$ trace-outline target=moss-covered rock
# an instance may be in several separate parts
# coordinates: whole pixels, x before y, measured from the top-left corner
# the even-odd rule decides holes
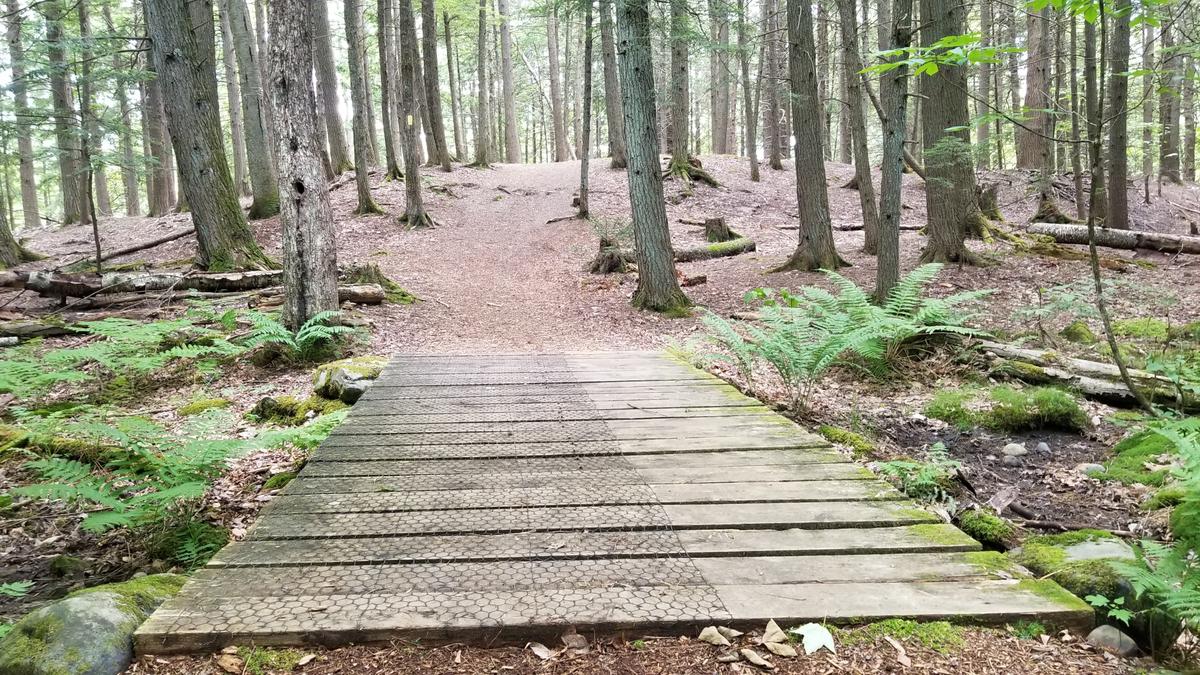
[[[967,509],[958,514],[958,526],[967,534],[988,548],[1002,550],[1007,549],[1016,536],[1016,529],[1010,522],[990,512],[978,509]]]
[[[76,592],[64,599],[30,613],[16,623],[0,643],[0,673],[7,675],[116,675],[128,668],[133,656],[132,636],[135,630],[155,608],[178,591],[186,579],[178,575],[164,574],[144,577],[122,583],[99,586]]]
[[[1077,319],[1062,329],[1059,334],[1063,339],[1076,344],[1090,345],[1097,342],[1097,337],[1085,321]]]
[[[363,356],[339,360],[321,365],[314,370],[312,378],[314,389],[317,394],[326,398],[338,400],[351,405],[358,400],[370,385],[372,381],[378,377],[387,363],[387,358],[375,356]]]
[[[1099,530],[1080,530],[1060,534],[1032,537],[1023,542],[1021,548],[1012,553],[1014,560],[1038,576],[1052,578],[1061,586],[1080,598],[1093,594],[1114,598],[1124,594],[1126,585],[1109,562],[1124,556],[1104,557],[1081,556],[1072,553],[1070,548],[1082,545],[1093,545],[1099,542],[1119,544],[1119,540],[1108,532]]]
[[[177,409],[177,414],[184,417],[199,414],[209,410],[226,408],[232,405],[232,401],[224,398],[209,398],[195,400],[182,406]]]
[[[86,567],[86,563],[78,557],[66,555],[59,555],[50,560],[49,570],[52,575],[59,578],[72,577],[82,572]]]
[[[337,411],[348,407],[344,402],[315,395],[305,399],[291,396],[265,397],[256,404],[249,414],[258,420],[283,426],[298,426],[304,424],[308,419]]]

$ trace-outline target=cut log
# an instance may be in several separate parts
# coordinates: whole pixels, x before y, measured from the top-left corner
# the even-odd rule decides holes
[[[192,290],[206,292],[221,292],[254,290],[282,284],[282,271],[268,270],[224,273],[109,273],[98,276],[93,274],[58,274],[49,271],[27,272],[0,272],[0,287],[26,288],[48,297],[86,297],[99,294],[139,292]]]
[[[1096,228],[1095,233],[1096,244],[1103,247],[1129,250],[1146,249],[1169,253],[1200,254],[1200,237],[1164,233]],[[1088,228],[1084,225],[1078,225],[1047,223],[1033,223],[1028,226],[1028,233],[1052,236],[1057,243],[1084,245],[1088,244]]]
[[[993,359],[993,371],[1033,384],[1058,384],[1073,388],[1088,397],[1117,407],[1136,407],[1137,403],[1132,394],[1125,386],[1116,365],[1065,356],[1055,351],[1019,347],[984,340],[980,345]],[[1180,406],[1189,411],[1200,409],[1200,399],[1185,396],[1182,401],[1172,384],[1167,378],[1131,368],[1129,374],[1134,383],[1147,398],[1162,405]]]
[[[737,255],[743,253],[755,251],[757,246],[753,240],[746,238],[739,238],[733,240],[690,249],[683,249],[675,252],[675,261],[680,262],[690,262]]]

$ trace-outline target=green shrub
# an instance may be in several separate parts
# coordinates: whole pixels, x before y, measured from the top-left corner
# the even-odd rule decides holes
[[[928,417],[941,420],[951,424],[964,431],[974,426],[976,422],[975,413],[966,406],[973,399],[979,394],[972,390],[939,390],[923,411]]]
[[[339,312],[327,311],[316,314],[294,332],[290,330],[273,315],[251,310],[246,316],[253,326],[243,343],[249,349],[265,348],[290,360],[307,362],[327,359],[337,351],[339,339],[356,331],[351,327],[328,324],[339,316]]]
[[[148,551],[158,559],[174,562],[189,570],[202,566],[217,552],[228,543],[230,536],[228,531],[221,527],[200,521],[192,521],[166,529],[151,539]]]
[[[911,497],[926,501],[936,502],[947,501],[955,473],[962,464],[950,458],[944,446],[940,442],[929,449],[927,461],[904,459],[882,462],[877,465],[878,472],[890,478],[902,492]]]

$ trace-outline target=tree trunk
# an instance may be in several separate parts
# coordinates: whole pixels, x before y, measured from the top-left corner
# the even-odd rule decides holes
[[[14,97],[14,112],[16,128],[23,223],[26,228],[36,228],[39,224],[39,204],[34,159],[31,112],[29,106],[26,77],[26,61],[21,36],[22,17],[18,0],[7,0],[7,35],[11,74],[11,86]]]
[[[275,0],[270,17],[270,69],[269,89],[276,128],[279,188],[285,198],[280,202],[284,257],[283,284],[286,290],[283,317],[285,324],[295,330],[318,313],[338,310],[337,268],[334,226],[317,133],[316,100],[312,85],[313,61],[313,3],[308,0]]]
[[[835,248],[829,211],[824,161],[820,151],[823,129],[816,70],[811,56],[815,50],[812,7],[806,0],[787,0],[787,32],[789,48],[789,72],[791,85],[792,131],[794,138],[796,185],[799,222],[799,241],[794,253],[778,270],[834,270],[848,264],[839,257]]]
[[[431,100],[437,90],[436,78],[432,92],[426,86],[426,80],[420,54],[421,46],[417,45],[417,57],[413,64],[414,72],[414,91],[417,96],[414,108],[418,125],[418,132],[424,130],[424,157],[428,166],[435,166],[440,164],[440,152],[434,136],[431,116],[429,110]],[[403,40],[397,37],[397,44],[401,44]]]
[[[1096,231],[1095,242],[1098,246],[1128,250],[1145,249],[1171,253],[1200,254],[1200,237],[1156,232],[1106,229]],[[1029,233],[1051,236],[1056,242],[1066,244],[1088,244],[1087,227],[1083,225],[1040,223],[1029,224]]]
[[[480,167],[489,167],[489,152],[491,141],[489,135],[490,123],[488,117],[490,106],[487,73],[487,35],[488,31],[487,0],[479,0],[479,28],[477,44],[477,118],[475,140],[475,158],[474,165]]]
[[[369,41],[365,19],[365,6],[360,4],[357,16],[358,22],[355,28],[355,34],[359,37],[360,43],[352,47],[348,44],[349,54],[357,58],[359,71],[362,75],[365,85],[365,104],[367,140],[367,159],[369,167],[377,167],[379,163],[379,144],[375,106],[375,99],[371,65],[369,61],[369,51],[366,46]]]
[[[814,51],[810,52],[814,61],[817,84],[817,98],[822,126],[821,141],[822,154],[825,160],[829,161],[833,159],[833,147],[831,141],[831,98],[829,94],[829,51],[828,20],[826,12],[825,3],[821,2],[816,6],[815,41]],[[791,111],[794,116],[795,112],[794,103],[786,107]]]
[[[81,147],[84,155],[84,183],[82,187],[87,218],[83,222],[94,222],[99,215],[110,216],[112,211],[102,156],[102,137],[99,120],[95,114],[93,90],[97,78],[92,75],[93,54],[89,7],[87,0],[77,0],[77,17],[80,28],[80,75],[78,81],[80,104],[80,124],[90,147]]]
[[[1155,42],[1154,27],[1151,22],[1144,22],[1142,31],[1143,49],[1141,68],[1148,73],[1143,77],[1142,100],[1143,127],[1142,134],[1142,172],[1148,185],[1150,177],[1153,173],[1153,147],[1154,99],[1153,94],[1155,89],[1157,74],[1152,74],[1156,67],[1155,60]],[[1147,191],[1147,201],[1149,196]]]
[[[1131,21],[1129,15],[1130,0],[1119,0],[1114,8],[1108,88],[1110,97],[1107,107],[1112,117],[1109,128],[1107,199],[1106,227],[1112,229],[1129,229],[1127,180],[1128,176],[1128,79],[1126,74],[1129,69],[1131,34]],[[1094,131],[1099,131],[1102,118],[1099,103],[1104,103],[1097,98],[1097,110],[1092,123]]]
[[[198,266],[212,270],[263,268],[272,264],[257,245],[241,211],[225,155],[218,112],[211,0],[154,0],[145,4],[156,70],[159,76],[173,144],[183,182],[182,188],[191,210],[199,241]]]
[[[689,142],[689,113],[690,97],[689,58],[689,43],[692,38],[689,10],[686,0],[670,0],[670,80],[671,102],[670,117],[671,123],[670,146],[672,171],[681,170],[685,172],[689,162],[690,151]]]
[[[1196,153],[1197,135],[1195,111],[1196,72],[1194,55],[1188,55],[1184,57],[1184,68],[1182,100],[1182,111],[1184,122],[1184,136],[1182,154],[1182,171],[1184,179],[1194,182],[1196,178]]]
[[[593,49],[592,20],[593,7],[591,2],[585,2],[584,34],[583,73],[582,101],[583,111],[580,162],[581,161],[579,203],[577,214],[580,218],[587,218],[589,214],[589,181],[590,147],[591,141]]]
[[[847,104],[843,109],[849,116],[848,120],[853,146],[853,156],[864,229],[864,252],[870,255],[877,255],[879,240],[879,216],[877,208],[867,141],[866,124],[859,72],[863,67],[858,48],[856,0],[838,0],[837,4],[839,12],[843,58],[843,69],[847,93]]]
[[[682,313],[691,303],[678,285],[665,206],[662,180],[658,156],[658,139],[648,0],[617,0],[617,49],[622,55],[619,66],[625,129],[627,134],[629,164],[627,173],[638,270],[638,283],[632,299],[634,307],[666,313]]]
[[[765,75],[763,103],[764,129],[765,134],[769,167],[775,170],[782,170],[782,147],[784,143],[782,137],[781,118],[782,114],[779,94],[781,87],[781,76],[778,69],[779,61],[778,46],[780,41],[777,35],[779,29],[778,10],[778,0],[764,0],[763,17],[766,46],[765,63]]]
[[[242,117],[241,91],[237,71],[229,4],[230,0],[224,0],[219,10],[221,30],[222,58],[226,86],[227,106],[229,113],[234,166],[233,179],[240,195],[251,195],[247,168],[247,154],[244,123]]]
[[[348,58],[353,110],[352,121],[354,165],[358,202],[354,213],[359,214],[375,214],[383,212],[372,198],[370,190],[369,167],[370,145],[367,112],[370,102],[366,78],[367,74],[362,71],[363,60],[360,53],[366,48],[359,32],[361,24],[361,14],[360,0],[344,0],[345,23],[350,54]]]
[[[757,106],[752,105],[753,98],[751,92],[750,69],[749,64],[750,60],[747,27],[748,22],[746,0],[738,0],[738,22],[737,31],[739,63],[742,81],[745,143],[750,169],[750,178],[752,182],[760,182],[760,172],[758,158],[758,141],[756,132],[757,114]]]
[[[417,79],[415,65],[419,57],[413,9],[410,0],[401,0],[398,4],[398,13],[401,51],[400,56],[401,107],[400,116],[405,162],[406,207],[402,221],[411,229],[431,227],[434,223],[424,209],[419,164],[415,150],[419,141],[414,113],[420,96],[420,83]],[[444,162],[448,166],[449,160],[447,155]]]
[[[248,168],[253,197],[249,212],[250,220],[271,217],[279,212],[279,191],[271,156],[271,135],[262,97],[262,66],[255,40],[255,35],[244,0],[223,0],[229,10],[234,48],[237,56],[244,128],[245,126]]]
[[[925,148],[926,192],[928,219],[928,242],[920,260],[924,262],[950,262],[973,263],[976,257],[965,247],[965,238],[968,233],[981,234],[987,224],[977,205],[974,166],[970,141],[966,67],[943,65],[936,74],[921,78],[922,110],[922,128]],[[964,33],[965,8],[954,0],[921,0],[921,44],[927,48],[944,38]]]
[[[1069,109],[1071,136],[1070,152],[1071,168],[1075,190],[1076,218],[1082,220],[1087,217],[1087,205],[1090,199],[1086,199],[1083,187],[1083,148],[1080,119],[1087,120],[1086,113],[1082,108],[1079,96],[1077,57],[1078,53],[1077,24],[1076,17],[1072,15],[1069,21],[1069,56],[1070,60],[1069,75],[1070,108]]]
[[[612,168],[625,168],[627,164],[627,156],[624,123],[621,107],[622,96],[618,79],[616,50],[613,32],[613,0],[600,0],[599,8],[600,14],[599,22],[603,60],[605,105],[609,150]]]
[[[1084,105],[1085,109],[1084,120],[1088,126],[1087,135],[1090,139],[1094,133],[1097,137],[1101,136],[1103,121],[1100,116],[1100,106],[1097,76],[1098,49],[1097,44],[1097,27],[1093,22],[1084,21]],[[1105,193],[1105,175],[1103,161],[1097,168],[1099,172],[1099,180],[1091,182],[1087,201],[1088,211],[1097,222],[1106,221],[1107,197]],[[1121,115],[1126,114],[1122,106]]]
[[[404,175],[399,166],[397,140],[399,135],[398,120],[400,107],[398,99],[399,95],[397,87],[398,65],[396,44],[395,21],[393,15],[393,0],[377,0],[377,44],[379,52],[379,75],[381,96],[385,169],[384,181],[401,179]]]
[[[976,109],[980,115],[986,115],[992,112],[988,106],[992,100],[991,90],[992,72],[992,64],[990,59],[983,59],[980,65],[979,76],[979,97],[982,102],[976,105]],[[976,158],[978,167],[985,170],[991,168],[990,147],[990,125],[986,123],[978,124],[976,132]],[[980,0],[980,47],[985,49],[993,47],[992,33],[994,19],[993,14],[992,0]]]
[[[423,66],[424,90],[427,100],[427,109],[431,135],[436,153],[436,160],[445,172],[451,171],[451,157],[446,138],[443,117],[437,51],[437,22],[434,0],[421,0]],[[511,79],[511,56],[507,65],[507,71]]]
[[[881,166],[880,227],[875,298],[881,302],[888,297],[899,278],[899,234],[902,209],[901,193],[904,164],[904,144],[906,129],[908,71],[902,51],[893,59],[901,64],[883,74],[882,93],[884,111],[883,126],[883,146]],[[913,35],[912,20],[913,0],[895,0],[890,14],[894,23],[886,50],[906,50],[910,47]]]
[[[40,259],[40,257],[25,249],[13,235],[10,227],[6,209],[0,208],[0,269],[12,267],[21,263]]]
[[[549,72],[549,82],[551,106],[551,117],[554,141],[554,162],[560,162],[568,160],[568,154],[561,87],[561,77],[559,61],[557,5],[554,5],[548,12],[546,19]]]
[[[1179,124],[1180,102],[1179,95],[1183,86],[1181,69],[1179,63],[1180,58],[1174,47],[1174,35],[1171,21],[1166,21],[1162,29],[1162,75],[1163,85],[1159,91],[1160,144],[1159,151],[1160,179],[1163,178],[1175,184],[1183,184],[1180,169],[1180,131]]]
[[[142,87],[144,132],[150,164],[147,170],[146,185],[147,189],[148,215],[152,217],[159,217],[169,212],[171,205],[169,182],[169,166],[166,153],[171,144],[167,135],[159,80],[156,76],[143,82]],[[149,63],[148,68],[153,72],[153,64]]]
[[[329,148],[330,160],[335,173],[340,174],[354,167],[347,147],[343,125],[339,109],[340,101],[337,70],[335,63],[328,13],[328,4],[319,2],[312,13],[317,82],[321,90],[323,106],[321,113],[325,123]]]
[[[712,153],[717,154],[727,154],[731,152],[728,142],[731,121],[730,110],[729,29],[726,0],[708,0],[710,20],[710,127],[712,139]]]
[[[136,64],[134,59],[124,56],[115,50],[112,56],[112,65],[116,78],[116,95],[121,122],[118,133],[121,156],[121,169],[123,188],[123,198],[126,216],[139,216],[140,212],[137,160],[134,154],[133,142],[132,113],[128,95],[128,82],[122,74],[133,70]],[[102,13],[107,31],[111,34],[115,34],[115,29],[109,5],[103,5]]]
[[[502,63],[502,89],[504,101],[505,161],[509,163],[516,163],[520,161],[520,149],[517,128],[516,106],[511,37],[508,13],[509,11],[507,0],[498,0],[498,11],[500,15],[500,31]]]
[[[451,97],[451,113],[454,138],[455,155],[460,161],[466,156],[466,150],[462,127],[460,109],[460,90],[458,78],[458,71],[455,65],[455,55],[452,48],[450,17],[449,13],[444,11],[443,17],[446,48],[447,76],[449,81]]]
[[[62,224],[70,224],[80,222],[85,212],[84,197],[81,190],[81,174],[79,159],[79,135],[69,79],[63,22],[66,11],[62,0],[50,0],[39,7],[46,21],[47,56],[50,70],[50,84],[56,143],[55,153],[58,160],[60,191],[63,208]]]
[[[1030,11],[1028,15],[1027,49],[1028,53],[1025,84],[1025,116],[1024,127],[1017,127],[1017,168],[1044,170],[1046,165],[1044,160],[1049,150],[1049,142],[1046,137],[1050,133],[1049,116],[1045,111],[1050,107],[1049,94],[1051,53],[1050,49],[1048,7],[1037,11]]]

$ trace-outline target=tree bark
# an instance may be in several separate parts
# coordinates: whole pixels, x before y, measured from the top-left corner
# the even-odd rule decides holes
[[[605,104],[609,151],[611,158],[611,168],[625,168],[627,164],[627,156],[623,115],[621,109],[622,96],[618,79],[616,50],[613,32],[613,0],[600,0],[599,6],[600,16],[599,23],[603,56],[604,86]]]
[[[1195,98],[1196,86],[1195,79],[1197,75],[1194,55],[1186,55],[1184,58],[1182,102],[1182,113],[1184,121],[1184,136],[1182,150],[1182,173],[1185,180],[1194,182],[1196,178],[1196,156],[1197,134],[1195,110],[1196,102]]]
[[[313,31],[317,81],[322,93],[323,108],[321,112],[326,128],[330,159],[334,173],[340,174],[354,167],[348,150],[342,121],[339,109],[339,93],[337,69],[335,64],[329,20],[327,3],[318,2],[312,13],[314,24]]]
[[[81,139],[83,181],[82,192],[85,209],[83,223],[95,223],[100,215],[109,216],[112,212],[102,157],[102,137],[99,121],[93,108],[94,104],[93,90],[96,78],[92,73],[93,55],[89,5],[87,0],[78,0],[76,5],[80,34],[80,42],[78,90],[80,102],[80,125],[83,132]]]
[[[166,128],[160,83],[156,75],[142,84],[143,100],[142,113],[150,166],[148,166],[146,184],[147,189],[148,215],[152,217],[159,217],[169,212],[171,206],[169,162],[167,152],[170,147],[170,141]],[[148,67],[153,73],[154,69],[151,57]]]
[[[421,0],[423,65],[422,72],[424,83],[423,89],[427,99],[428,118],[437,161],[445,172],[452,171],[451,156],[446,137],[443,116],[437,53],[437,22],[434,0]],[[511,61],[507,67],[511,78]]]
[[[946,64],[935,74],[921,77],[922,111],[922,129],[925,149],[926,195],[928,218],[928,242],[921,258],[922,262],[947,262],[974,263],[975,257],[964,244],[967,234],[981,234],[987,224],[977,205],[973,156],[970,141],[966,67]],[[921,0],[921,45],[928,48],[942,39],[964,33],[965,8],[954,0]]]
[[[1131,35],[1130,0],[1117,0],[1112,17],[1113,29],[1112,33],[1108,88],[1110,97],[1107,107],[1112,117],[1109,127],[1107,198],[1105,225],[1111,229],[1129,229],[1127,180],[1128,176],[1128,79],[1125,74],[1129,69]],[[1101,113],[1097,104],[1097,113],[1093,119],[1093,130],[1100,131]],[[1104,102],[1097,99],[1098,104]]]
[[[1026,70],[1024,102],[1026,121],[1016,129],[1017,157],[1017,168],[1043,170],[1045,166],[1044,158],[1048,150],[1049,143],[1045,136],[1049,134],[1048,114],[1044,111],[1049,108],[1049,80],[1051,57],[1050,53],[1048,7],[1028,13],[1027,44],[1028,58]]]
[[[1143,97],[1142,113],[1143,117],[1142,144],[1143,157],[1142,162],[1142,171],[1148,187],[1150,177],[1153,173],[1154,157],[1153,147],[1154,99],[1153,93],[1158,78],[1157,74],[1148,74],[1143,77],[1142,99]],[[1142,39],[1143,43],[1142,64],[1141,68],[1148,73],[1155,71],[1155,42],[1154,27],[1151,22],[1144,22],[1142,26]],[[1146,197],[1148,202],[1149,195],[1147,191]]]
[[[270,16],[269,89],[274,121],[279,174],[279,190],[283,197],[280,212],[283,237],[285,298],[283,316],[284,323],[294,331],[318,313],[338,310],[336,246],[333,219],[317,135],[316,99],[313,89],[313,3],[309,0],[275,0]]]
[[[385,169],[384,181],[404,178],[404,172],[400,170],[398,155],[399,118],[398,65],[396,32],[393,28],[396,22],[393,16],[394,0],[377,0],[377,44],[379,52],[379,75],[381,96]]]
[[[584,37],[582,105],[583,111],[580,162],[581,162],[580,179],[579,204],[577,214],[580,218],[587,218],[589,214],[589,178],[588,174],[590,161],[592,102],[592,68],[593,48],[592,21],[592,2],[585,2]]]
[[[247,155],[245,131],[242,115],[241,89],[237,73],[237,67],[229,4],[230,0],[224,0],[219,9],[221,31],[222,59],[226,88],[227,106],[229,113],[233,154],[233,179],[240,195],[251,195],[247,168]]]
[[[760,182],[760,173],[758,157],[758,143],[756,126],[757,120],[757,107],[751,103],[754,99],[751,92],[750,69],[749,65],[750,59],[747,32],[748,21],[746,0],[738,0],[738,25],[737,30],[738,48],[743,94],[744,127],[746,152],[748,157],[750,172],[750,181],[755,182]]]
[[[979,85],[979,98],[983,101],[976,106],[980,115],[988,114],[992,112],[988,107],[992,99],[991,91],[992,77],[992,64],[990,59],[984,59],[981,63],[978,77]],[[976,158],[978,167],[985,170],[991,168],[990,147],[990,124],[984,123],[978,125],[976,132]],[[980,0],[980,48],[992,48],[993,42],[991,37],[994,23],[992,0]]]
[[[133,143],[132,112],[128,95],[128,81],[123,74],[134,69],[135,60],[115,50],[112,55],[112,65],[115,75],[116,93],[121,126],[118,132],[125,212],[127,216],[139,216],[140,212],[137,160],[134,154]],[[107,31],[112,35],[116,34],[110,8],[107,4],[102,7],[102,13]]]
[[[551,115],[554,143],[554,162],[560,162],[568,160],[567,138],[566,139],[559,59],[557,5],[553,4],[548,10],[546,21],[550,95],[551,107]]]
[[[40,259],[40,257],[24,248],[12,233],[7,215],[8,210],[0,207],[0,269],[9,268],[21,263]]]
[[[488,0],[479,0],[479,25],[477,45],[477,116],[475,140],[475,158],[474,165],[480,167],[486,167],[490,165],[490,146],[491,142],[489,134],[490,122],[488,117],[490,108],[487,69],[487,54]]]
[[[414,115],[420,95],[420,83],[416,78],[415,65],[419,57],[412,3],[408,0],[401,0],[398,4],[398,21],[401,38],[400,69],[400,80],[401,84],[400,99],[401,105],[400,118],[405,160],[406,184],[406,198],[405,215],[400,220],[411,229],[430,227],[435,224],[424,209],[419,164],[416,151],[418,140],[416,121]],[[448,156],[444,159],[448,166]]]
[[[710,20],[710,125],[712,149],[713,154],[727,154],[731,151],[727,143],[729,134],[730,119],[729,30],[728,17],[725,0],[708,0],[708,5]]]
[[[241,90],[242,114],[246,137],[246,146],[249,176],[252,190],[252,201],[249,212],[249,219],[263,219],[279,213],[279,191],[271,156],[272,141],[263,99],[261,54],[256,45],[255,35],[244,0],[222,0],[229,9],[234,48],[238,63],[238,73]]]
[[[452,47],[450,15],[444,11],[443,16],[445,41],[446,47],[447,75],[449,82],[451,97],[451,113],[454,138],[455,156],[461,161],[466,155],[466,149],[463,134],[460,111],[460,90],[458,78],[458,73],[455,63],[456,59]]]
[[[905,57],[901,54],[891,58],[901,64],[883,75],[882,89],[883,107],[883,144],[881,166],[880,225],[875,296],[877,301],[883,301],[889,296],[899,278],[899,235],[902,210],[901,194],[904,164],[904,145],[906,129],[908,70],[904,62]],[[889,15],[893,21],[887,50],[907,50],[911,44],[913,35],[912,20],[913,0],[895,0]]]
[[[69,79],[63,23],[66,12],[63,0],[51,0],[38,7],[46,21],[47,56],[50,70],[50,84],[56,143],[55,153],[58,160],[60,189],[63,211],[61,222],[65,225],[80,222],[86,210],[81,185],[81,170],[79,156],[79,134]]]
[[[799,239],[797,247],[787,262],[775,270],[833,270],[848,265],[839,256],[835,248],[829,211],[825,168],[822,154],[818,149],[822,147],[822,114],[813,54],[816,48],[813,31],[812,6],[805,0],[787,0],[787,32],[789,48],[789,72],[791,85],[792,131],[794,138],[796,188],[799,222]]]
[[[779,94],[781,87],[781,76],[778,69],[779,61],[778,47],[780,40],[776,35],[779,29],[778,10],[778,0],[764,0],[764,31],[766,44],[765,73],[763,104],[764,129],[769,168],[782,171],[782,148],[784,144],[782,137],[781,118],[782,114]]]
[[[1162,43],[1162,75],[1163,85],[1159,91],[1160,144],[1159,153],[1160,179],[1164,178],[1174,184],[1183,184],[1180,168],[1180,145],[1181,137],[1179,125],[1180,101],[1180,92],[1183,86],[1182,70],[1179,63],[1180,57],[1175,49],[1174,34],[1171,21],[1166,21],[1163,26],[1161,35]]]
[[[38,194],[34,160],[31,112],[29,106],[26,77],[26,60],[21,35],[22,17],[18,0],[7,0],[7,35],[11,74],[11,86],[14,97],[14,108],[19,164],[19,175],[24,227],[34,228],[39,225],[39,211]]]
[[[877,255],[879,242],[879,220],[867,143],[866,123],[859,71],[864,68],[858,52],[858,46],[856,0],[837,0],[839,14],[843,55],[843,74],[846,82],[847,104],[843,109],[848,114],[856,178],[864,227],[864,252],[870,255]]]
[[[211,0],[153,0],[145,4],[154,60],[161,84],[171,137],[183,182],[182,188],[191,210],[199,241],[198,266],[211,270],[261,268],[273,265],[256,243],[241,210],[225,156],[218,110]]]
[[[1084,21],[1084,120],[1087,126],[1087,136],[1091,139],[1093,132],[1098,138],[1102,131],[1103,121],[1100,116],[1100,106],[1097,76],[1097,27],[1093,22]],[[1087,201],[1088,213],[1092,214],[1098,223],[1106,220],[1107,204],[1104,164],[1102,161],[1097,168],[1099,180],[1091,182]],[[1076,198],[1082,200],[1082,194]],[[1125,115],[1122,107],[1121,114]]]
[[[283,281],[283,272],[274,270],[216,273],[153,273],[145,272],[92,274],[59,274],[52,271],[20,272],[0,272],[0,287],[25,288],[45,296],[60,297],[85,297],[104,294],[127,293],[139,293],[169,290],[193,290],[207,292],[221,292],[251,290],[280,285]]]
[[[633,307],[666,313],[678,313],[692,304],[678,285],[664,199],[663,186],[658,157],[658,139],[648,0],[617,0],[617,50],[622,55],[619,66],[625,129],[627,134],[629,164],[627,173],[638,270],[638,283],[632,299]]]
[[[498,0],[498,12],[500,16],[500,24],[499,28],[502,65],[501,70],[504,105],[504,125],[505,161],[509,163],[518,163],[520,159],[520,148],[517,130],[516,101],[513,67],[512,46],[509,17],[509,9],[507,0]]]
[[[670,133],[671,172],[682,172],[686,177],[690,159],[689,134],[689,117],[690,95],[689,60],[690,22],[689,9],[686,0],[670,0],[670,77],[669,84],[671,92]]]
[[[1200,254],[1200,237],[1156,232],[1107,229],[1101,229],[1096,232],[1095,243],[1099,246],[1128,250],[1143,249],[1172,253]],[[1088,244],[1087,226],[1079,225],[1048,223],[1031,223],[1028,228],[1029,233],[1052,236],[1058,243],[1069,244]]]
[[[360,0],[344,0],[344,11],[348,45],[350,50],[349,59],[349,76],[351,85],[353,114],[352,119],[354,165],[357,194],[356,214],[374,214],[383,213],[372,197],[370,189],[369,168],[370,145],[367,112],[370,102],[366,78],[367,74],[362,71],[363,60],[360,52],[366,48],[358,31],[361,25],[361,14]]]

